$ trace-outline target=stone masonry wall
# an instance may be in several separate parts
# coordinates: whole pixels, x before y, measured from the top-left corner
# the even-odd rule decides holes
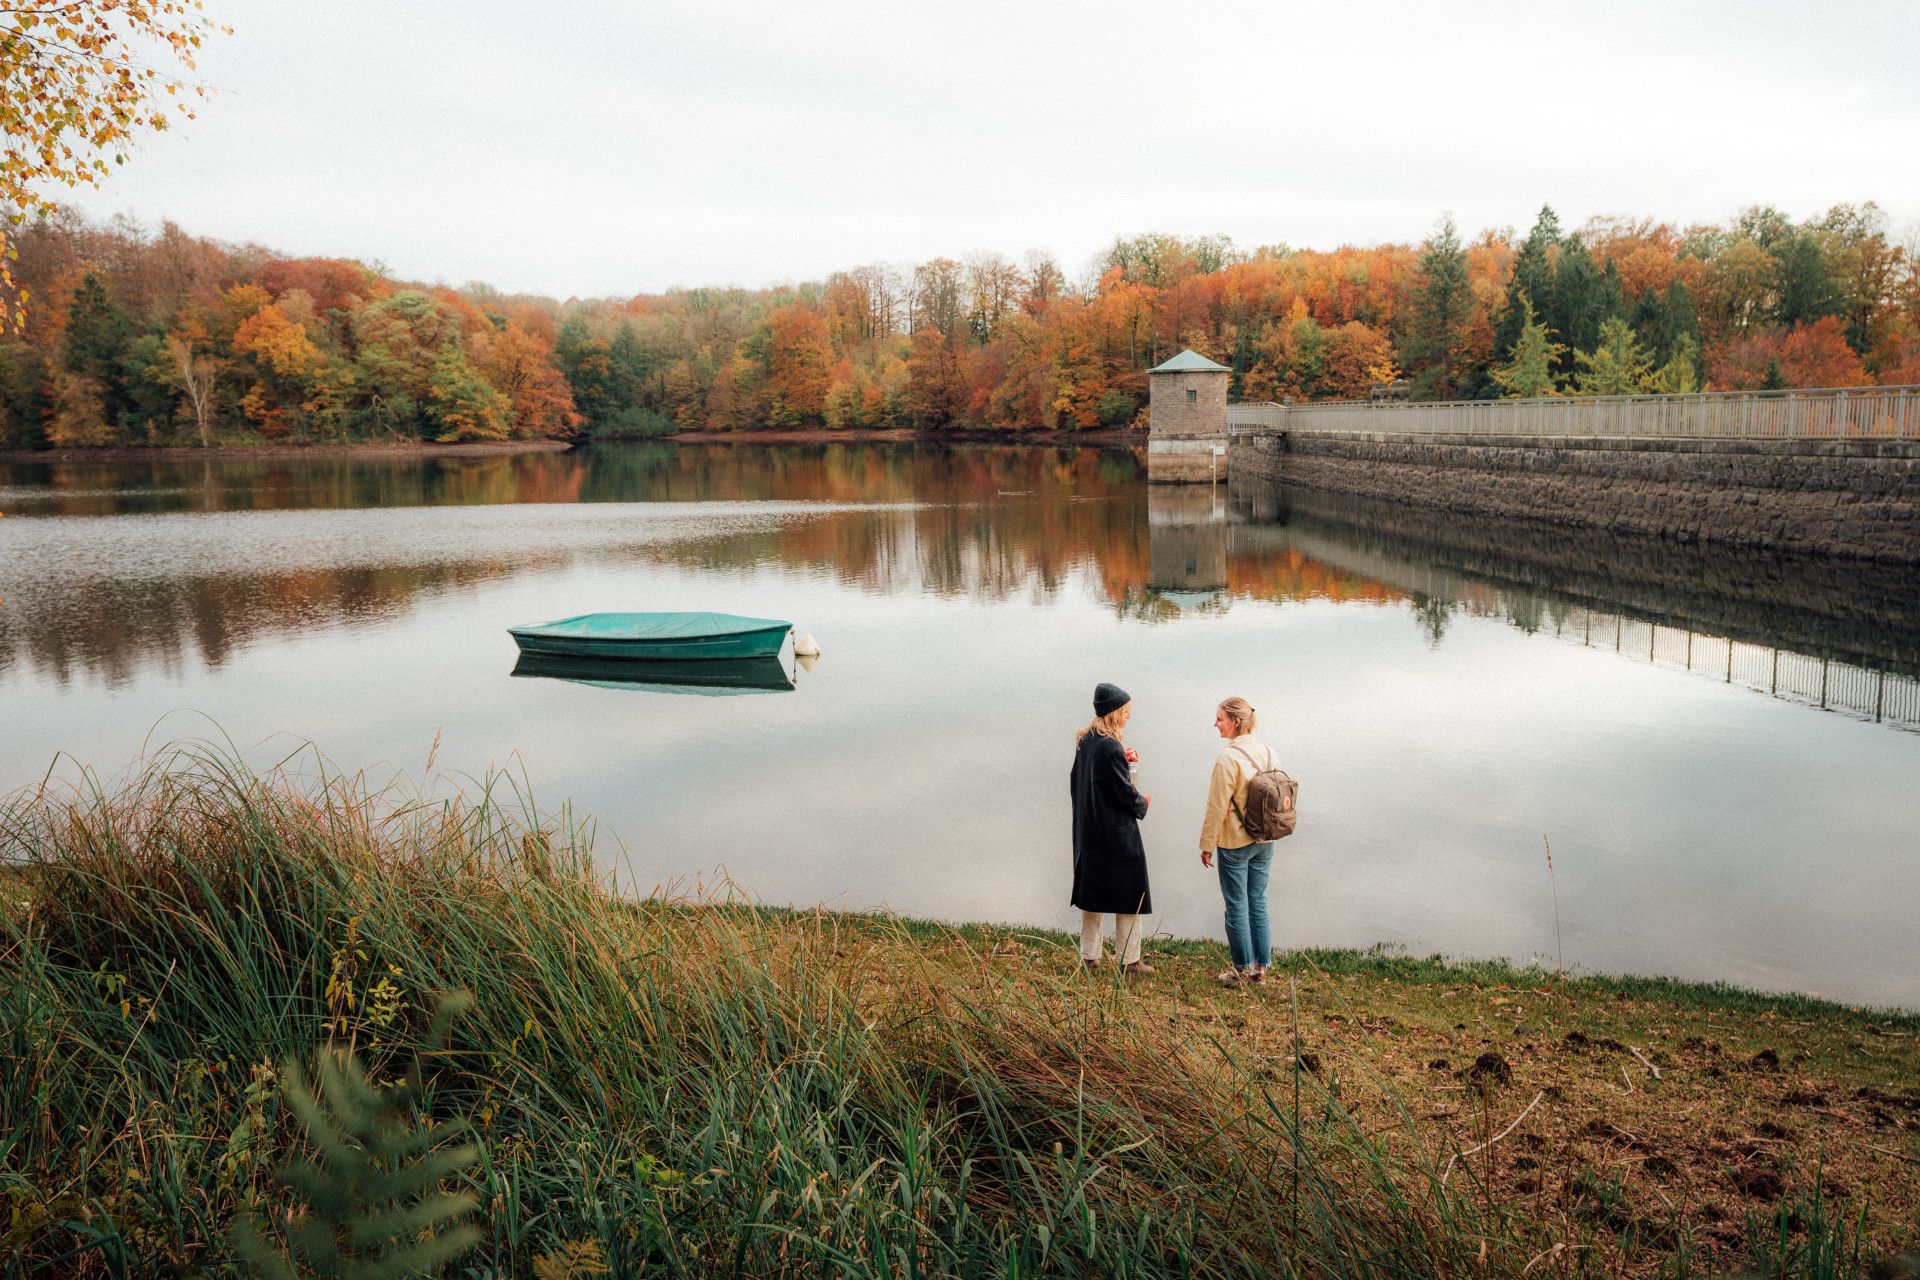
[[[1231,443],[1229,461],[1232,474],[1261,476],[1328,490],[1459,512],[1802,554],[1842,556],[1920,565],[1920,441],[1855,439],[1777,440],[1435,436],[1303,432],[1238,435]]]
[[[1229,472],[1226,456],[1215,457],[1211,450],[1217,445],[1223,447],[1228,443],[1224,435],[1210,438],[1196,438],[1150,439],[1148,446],[1147,461],[1149,482],[1155,484],[1204,484],[1227,481]]]
[[[1222,436],[1226,434],[1228,375],[1225,371],[1197,371],[1193,372],[1151,374],[1149,381],[1149,417],[1151,436],[1155,438]],[[1189,390],[1196,392],[1194,404],[1186,403]]]

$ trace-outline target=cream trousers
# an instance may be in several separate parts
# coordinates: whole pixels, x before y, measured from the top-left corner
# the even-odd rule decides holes
[[[1115,952],[1122,964],[1131,964],[1140,960],[1142,931],[1140,926],[1141,916],[1137,914],[1115,914]],[[1081,943],[1080,954],[1084,960],[1096,962],[1102,958],[1102,925],[1104,913],[1082,911]]]

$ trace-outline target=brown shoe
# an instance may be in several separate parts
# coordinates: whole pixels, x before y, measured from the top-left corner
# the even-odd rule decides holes
[[[1143,960],[1139,960],[1125,965],[1125,972],[1129,974],[1150,974],[1156,971],[1150,964]]]
[[[1097,972],[1100,967],[1101,961],[1082,959],[1083,971],[1090,973]]]

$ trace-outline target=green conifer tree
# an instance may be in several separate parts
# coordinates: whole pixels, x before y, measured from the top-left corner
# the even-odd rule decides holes
[[[1617,274],[1597,267],[1585,244],[1577,237],[1569,237],[1564,241],[1554,277],[1554,307],[1541,314],[1549,329],[1563,340],[1571,351],[1592,350],[1599,346],[1601,323],[1621,312],[1621,292]],[[1566,376],[1575,373],[1578,367],[1564,359],[1556,371]]]
[[[1598,341],[1592,351],[1576,350],[1573,358],[1579,370],[1574,380],[1577,395],[1606,396],[1644,394],[1651,388],[1653,357],[1640,343],[1625,320],[1616,316],[1608,318],[1600,324]]]
[[[1230,366],[1229,400],[1236,403],[1242,399],[1245,374],[1252,367],[1255,357],[1251,328],[1244,325],[1240,330]]]
[[[1651,375],[1650,390],[1662,394],[1692,394],[1701,391],[1698,362],[1698,344],[1690,334],[1681,334],[1675,342],[1667,362]]]
[[[1535,224],[1515,255],[1501,313],[1495,327],[1495,351],[1512,352],[1528,319],[1522,309],[1523,302],[1534,317],[1541,317],[1552,304],[1554,267],[1561,239],[1560,223],[1551,206],[1543,205]]]
[[[1526,398],[1560,395],[1558,381],[1553,372],[1553,366],[1565,349],[1553,341],[1545,325],[1535,318],[1531,303],[1522,297],[1522,327],[1513,347],[1510,361],[1491,370],[1490,379],[1507,397]]]
[[[1414,371],[1413,396],[1420,399],[1453,399],[1458,392],[1466,372],[1460,358],[1465,342],[1472,304],[1466,256],[1450,213],[1442,217],[1433,236],[1424,245],[1418,261],[1422,283],[1413,303],[1405,364]]]
[[[76,290],[70,305],[63,337],[62,358],[67,371],[105,379],[118,375],[132,336],[132,325],[126,314],[110,300],[104,283],[94,273],[88,272]]]
[[[108,428],[121,426],[131,410],[125,366],[134,334],[134,326],[128,315],[111,301],[104,283],[90,270],[83,278],[72,299],[62,340],[61,360],[67,371],[93,380],[101,394],[100,411]]]
[[[1840,296],[1819,243],[1805,230],[1794,232],[1780,243],[1775,254],[1777,266],[1777,299],[1774,318],[1781,324],[1790,327],[1840,313]]]
[[[1680,280],[1674,280],[1663,290],[1646,290],[1633,305],[1630,317],[1636,334],[1648,349],[1670,360],[1683,339],[1690,343],[1696,361],[1700,348],[1700,324],[1697,304],[1692,290]]]

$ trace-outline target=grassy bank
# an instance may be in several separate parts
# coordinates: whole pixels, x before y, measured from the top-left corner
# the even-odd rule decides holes
[[[1920,1020],[1664,982],[1552,981],[1540,973],[1350,953],[1294,953],[1265,988],[1219,990],[1217,946],[1153,943],[1154,976],[1083,976],[1063,935],[720,905],[626,901],[593,875],[580,832],[488,798],[413,806],[308,762],[298,775],[254,776],[212,754],[180,753],[121,787],[23,795],[0,814],[0,855],[20,865],[0,885],[0,1272],[139,1275],[233,1274],[231,1231],[244,1218],[276,1245],[311,1193],[294,1194],[276,1172],[302,1150],[336,1158],[300,1097],[318,1045],[351,1046],[381,1081],[412,1080],[402,1116],[450,1166],[426,1181],[473,1195],[480,1240],[452,1263],[451,1274],[530,1275],[597,1258],[617,1274],[1243,1276],[1867,1275],[1920,1243]],[[448,991],[471,997],[443,1038],[429,1028]]]

